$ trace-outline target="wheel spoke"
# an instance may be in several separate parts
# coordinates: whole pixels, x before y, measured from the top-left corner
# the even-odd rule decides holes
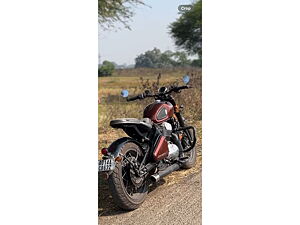
[[[122,178],[125,189],[128,195],[132,197],[134,194],[138,193],[143,189],[145,184],[143,184],[138,188],[136,187],[131,179],[132,179],[131,176],[132,176],[130,170],[132,168],[133,162],[139,162],[139,156],[140,156],[136,150],[134,149],[128,151],[124,154],[122,164]]]
[[[123,174],[122,179],[124,179],[125,175],[126,177],[127,171],[125,171],[124,176]]]

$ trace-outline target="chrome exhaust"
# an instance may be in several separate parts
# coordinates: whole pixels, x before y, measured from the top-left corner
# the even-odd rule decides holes
[[[157,182],[162,178],[179,169],[180,168],[179,164],[176,163],[168,167],[162,171],[157,172],[159,173],[154,174],[150,177],[151,181],[156,182]]]

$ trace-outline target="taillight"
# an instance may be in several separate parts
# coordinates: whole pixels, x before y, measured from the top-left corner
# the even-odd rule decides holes
[[[108,149],[106,148],[102,148],[101,152],[103,155],[107,155],[108,153]]]

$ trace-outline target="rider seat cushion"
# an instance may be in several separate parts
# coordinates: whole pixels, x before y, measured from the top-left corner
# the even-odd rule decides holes
[[[123,125],[132,125],[141,126],[146,128],[151,129],[153,125],[153,122],[148,118],[139,119],[133,118],[121,118],[119,119],[113,120],[110,122],[110,126],[114,128],[121,128],[125,126]]]

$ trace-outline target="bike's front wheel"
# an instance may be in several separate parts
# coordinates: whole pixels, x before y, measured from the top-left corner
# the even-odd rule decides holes
[[[183,170],[184,169],[188,169],[192,168],[196,164],[196,160],[197,156],[196,145],[193,149],[186,153],[184,153],[184,157],[188,157],[182,165]],[[187,146],[189,146],[189,142],[187,141],[188,139],[187,135],[189,135],[191,140],[191,141],[195,141],[194,138],[194,137],[190,131],[188,130],[185,134],[182,140],[182,144],[184,148]]]

